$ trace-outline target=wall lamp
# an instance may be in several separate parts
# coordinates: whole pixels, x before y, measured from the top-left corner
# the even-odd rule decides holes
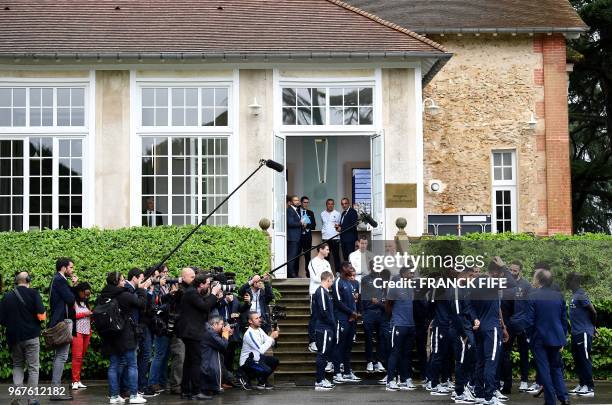
[[[423,107],[426,112],[433,116],[437,115],[440,111],[440,108],[435,102],[432,98],[425,98],[423,101]]]

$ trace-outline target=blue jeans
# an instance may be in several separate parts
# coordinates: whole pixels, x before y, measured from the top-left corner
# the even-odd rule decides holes
[[[120,395],[120,379],[126,369],[126,379],[127,387],[131,395],[137,395],[138,371],[137,369],[136,350],[130,350],[120,354],[114,354],[110,356],[110,363],[108,371],[108,377],[110,393],[111,397]]]
[[[165,335],[161,336],[154,336],[154,356],[150,367],[148,384],[149,386],[156,385],[165,386],[167,378],[167,373],[169,354],[170,337]]]
[[[148,380],[147,376],[149,369],[149,361],[151,356],[152,346],[152,336],[151,332],[148,327],[142,325],[142,334],[139,340],[137,361],[138,367],[138,390],[143,392],[147,386]]]

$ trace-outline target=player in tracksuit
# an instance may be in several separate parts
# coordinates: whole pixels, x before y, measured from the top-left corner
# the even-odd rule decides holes
[[[424,389],[427,387],[431,388],[428,376],[428,363],[427,350],[428,330],[432,319],[429,310],[429,300],[427,296],[428,291],[427,288],[420,288],[417,283],[417,287],[415,290],[415,297],[413,301],[413,309],[416,335],[415,337],[416,361]]]
[[[327,391],[333,389],[334,385],[325,378],[325,370],[327,362],[329,361],[333,352],[335,344],[335,338],[334,333],[336,322],[334,312],[333,300],[329,292],[334,280],[333,274],[328,271],[324,271],[320,276],[321,283],[312,296],[311,304],[312,316],[315,332],[315,340],[317,348],[316,369],[316,377],[315,390],[320,391]]]
[[[385,305],[387,313],[391,314],[391,351],[388,362],[386,390],[390,391],[405,390],[415,390],[416,388],[412,381],[412,351],[414,346],[415,334],[415,326],[413,314],[413,308],[414,290],[408,286],[404,287],[389,288]],[[410,268],[405,267],[400,270],[400,276],[394,279],[397,281],[404,280],[407,281],[411,279],[412,273]],[[400,381],[399,386],[394,379],[399,371]]]
[[[432,291],[429,304],[433,308],[434,316],[431,326],[432,333],[430,366],[429,375],[431,382],[431,395],[447,395],[451,393],[451,390],[440,384],[440,376],[446,374],[443,370],[443,367],[447,369],[450,356],[454,332],[452,325],[452,310],[451,306],[452,296],[452,290],[443,288],[439,288]]]
[[[582,397],[594,397],[594,386],[592,374],[592,361],[591,357],[592,341],[594,335],[596,331],[595,327],[597,314],[585,291],[580,286],[580,275],[572,273],[568,276],[567,283],[567,287],[572,291],[572,295],[569,312],[571,327],[572,354],[579,379],[579,385],[569,393],[573,395],[578,395]]]
[[[381,288],[382,277],[381,272],[373,271],[373,264],[371,262],[369,274],[361,278],[361,305],[363,317],[363,325],[365,337],[365,347],[367,364],[366,369],[367,372],[382,372],[386,371],[383,364],[387,365],[388,355],[388,350],[385,339],[383,337],[384,333],[383,329],[384,325],[385,309],[385,290]],[[374,350],[375,335],[377,343],[375,355]]]
[[[452,319],[457,335],[453,341],[455,356],[455,392],[454,403],[469,404],[476,402],[470,391],[465,389],[472,376],[472,372],[474,365],[475,339],[473,331],[473,324],[476,317],[471,305],[469,297],[470,290],[466,288],[455,288],[453,291],[452,314]],[[465,268],[461,273],[457,275],[457,279],[469,279],[472,275],[472,268]]]
[[[334,313],[336,321],[336,328],[335,332],[336,340],[336,346],[332,360],[334,367],[333,383],[359,382],[361,379],[354,374],[351,368],[350,360],[352,343],[356,328],[356,323],[359,316],[357,309],[355,296],[358,292],[351,280],[352,266],[349,261],[341,264],[341,276],[334,281],[332,289],[332,295],[334,302]],[[340,369],[340,364],[343,364],[343,373]]]
[[[558,399],[562,405],[569,405],[569,397],[563,378],[563,364],[560,352],[566,343],[566,338],[568,326],[565,300],[560,292],[552,288],[552,276],[550,270],[544,268],[538,270],[534,275],[534,289],[529,297],[529,304],[527,316],[527,323],[529,327],[539,379],[543,387],[545,401],[545,405],[556,405]]]

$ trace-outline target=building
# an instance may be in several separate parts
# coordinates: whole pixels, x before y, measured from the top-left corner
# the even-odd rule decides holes
[[[316,211],[322,211],[325,198],[353,197],[381,223],[370,232],[373,239],[392,238],[396,217],[408,218],[408,234],[484,231],[571,232],[565,54],[565,35],[577,35],[586,28],[565,0],[548,0],[535,6],[526,0],[460,2],[459,10],[445,10],[442,2],[400,1],[351,1],[351,5],[335,0],[232,1],[154,0],[148,2],[38,1],[1,4],[0,49],[0,223],[1,231],[79,226],[122,227],[147,224],[147,199],[165,225],[197,223],[264,159],[272,158],[286,165],[286,173],[260,172],[207,222],[255,227],[262,216],[273,219],[275,261],[284,261],[285,196],[289,193],[308,194]]]

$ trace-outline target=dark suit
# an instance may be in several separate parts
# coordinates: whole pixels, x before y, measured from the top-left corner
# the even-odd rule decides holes
[[[568,329],[565,300],[561,293],[550,288],[534,289],[529,296],[529,302],[527,310],[527,323],[531,337],[531,342],[535,356],[536,365],[540,382],[544,386],[545,405],[555,405],[557,399],[563,401],[568,399],[568,393],[563,378],[563,363],[561,357],[560,350],[566,343],[566,337]]]
[[[358,238],[358,232],[356,226],[340,236],[341,248],[343,253],[343,257],[344,261],[348,261],[348,257],[355,249],[355,243]],[[341,232],[352,226],[356,224],[359,220],[357,212],[354,208],[350,207],[348,209],[342,212],[341,217],[340,223],[341,227]]]
[[[155,226],[164,226],[162,212],[156,210],[154,216]],[[148,223],[148,210],[143,210],[142,213],[142,226],[150,226]]]
[[[256,306],[259,310],[263,322],[261,328],[268,334],[271,330],[271,322],[269,313],[268,306],[274,299],[274,294],[270,282],[264,282],[264,289],[259,291],[259,299]],[[254,301],[254,295],[250,284],[245,282],[238,291],[238,296],[242,299],[246,293],[251,297],[251,306]],[[248,325],[248,311],[241,313],[241,323],[244,325]]]
[[[310,224],[309,224],[302,228],[300,243],[300,253],[306,252],[312,248],[312,232],[316,227],[316,220],[313,211],[309,210],[305,210],[302,208],[298,208],[298,213],[299,211],[301,217],[307,216],[310,220]],[[311,259],[311,253],[313,252],[309,252],[304,254],[305,264],[305,269],[306,277],[309,278],[309,273],[308,266]]]
[[[294,258],[300,253],[300,242],[302,226],[301,223],[301,219],[299,215],[293,207],[289,206],[286,213],[287,221],[287,228],[286,232],[287,242],[287,260]],[[298,277],[298,271],[299,259],[290,261],[287,265],[287,274],[288,278],[293,278]]]

